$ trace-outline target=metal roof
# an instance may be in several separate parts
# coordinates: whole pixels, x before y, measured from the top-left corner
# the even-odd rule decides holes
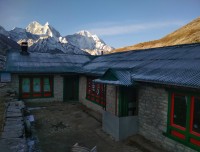
[[[107,70],[105,74],[99,79],[95,79],[94,82],[100,83],[111,84],[117,85],[130,86],[134,84],[131,81],[131,76],[129,70],[123,69],[110,69],[108,70]]]
[[[19,52],[15,51],[10,51],[7,56],[6,69],[7,72],[22,73],[56,73],[71,72],[75,72],[80,73],[78,72],[83,72],[82,69],[83,64],[84,64],[90,61],[90,55],[67,54],[59,54],[41,53],[37,53],[35,52],[28,55],[21,55]]]
[[[196,88],[200,88],[200,43],[196,43],[198,44],[194,44],[180,45],[167,47],[155,48],[119,53],[106,55],[98,57],[94,59],[83,67],[86,70],[95,71],[100,74],[104,74],[109,68],[120,69],[125,68],[129,70],[131,74],[132,82],[137,81],[156,83],[169,85],[182,86]],[[111,83],[115,84],[112,80],[109,82],[104,83]],[[120,79],[125,78],[122,75]]]
[[[10,72],[21,73],[29,73],[27,72],[36,73],[67,73],[71,72],[82,73],[90,75],[97,75],[101,76],[105,74],[107,70],[112,69],[112,71],[117,78],[115,81],[101,78],[95,81],[103,83],[107,83],[121,85],[132,84],[136,81],[143,82],[148,82],[171,85],[182,86],[196,88],[200,88],[200,43],[194,44],[180,45],[167,47],[155,48],[125,52],[92,57],[89,55],[67,54],[34,53],[30,53],[28,56],[24,56],[17,52],[12,51],[8,53],[7,58],[6,67],[6,71]]]

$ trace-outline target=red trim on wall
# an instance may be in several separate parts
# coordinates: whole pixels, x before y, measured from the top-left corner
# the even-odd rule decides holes
[[[194,131],[193,130],[194,114],[194,105],[195,107],[194,102],[195,98],[193,95],[191,98],[191,103],[190,116],[190,133],[196,136],[200,137],[200,133],[198,133]]]
[[[198,145],[196,146],[200,146],[200,141],[192,138],[190,138],[190,142],[193,144]]]
[[[173,125],[174,123],[173,124],[173,119],[174,115],[173,117],[174,113],[174,96],[175,96],[173,92],[171,99],[171,107],[170,120],[170,124]]]
[[[185,131],[187,129],[184,127],[180,126],[176,124],[174,124],[174,118],[173,120],[174,116],[174,101],[175,95],[180,96],[182,95],[178,94],[174,94],[173,92],[171,99],[171,108],[170,121],[171,126],[172,126],[181,130]]]
[[[116,85],[116,87],[115,90],[116,88],[115,95],[115,114],[117,117],[117,110],[118,106],[117,102],[118,96],[117,98],[118,91],[118,87]]]
[[[172,130],[171,133],[171,135],[175,136],[182,139],[185,139],[185,135],[182,134],[174,130]]]

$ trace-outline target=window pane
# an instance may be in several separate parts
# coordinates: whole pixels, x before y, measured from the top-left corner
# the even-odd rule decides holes
[[[44,78],[44,91],[46,92],[50,92],[50,82],[49,78]]]
[[[193,119],[193,131],[198,132],[196,133],[200,133],[200,98],[195,98],[194,102],[194,106]]]
[[[36,92],[41,92],[40,83],[40,78],[34,78],[33,81],[33,91]]]
[[[186,96],[176,95],[174,97],[174,111],[173,120],[174,124],[181,126],[185,128],[186,126],[186,119],[187,101]]]
[[[30,79],[26,78],[23,78],[22,81],[22,92],[25,93],[29,93],[30,91]]]

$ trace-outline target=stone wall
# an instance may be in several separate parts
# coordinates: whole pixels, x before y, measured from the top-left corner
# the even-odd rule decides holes
[[[168,93],[165,89],[161,88],[155,88],[148,86],[141,86],[139,89],[139,96],[138,94],[139,102],[139,112],[138,117],[139,115],[139,133],[145,137],[146,138],[156,143],[156,144],[161,146],[167,150],[171,152],[191,152],[195,151],[179,143],[164,136],[163,133],[167,131],[167,120],[168,100]]]
[[[114,115],[118,115],[118,87],[117,87],[113,85],[107,85],[106,88],[107,88],[106,91],[106,111],[107,111]]]
[[[102,113],[104,111],[102,107],[86,99],[86,93],[87,81],[87,77],[83,76],[80,76],[79,79],[79,101],[86,106],[91,109],[98,112]]]
[[[28,99],[24,99],[24,101],[29,101],[44,102],[48,101],[46,102],[59,101],[63,101],[63,77],[59,75],[54,75],[54,89],[53,87],[54,96],[49,98],[42,98]],[[8,83],[6,87],[4,87],[4,91],[10,90],[15,91],[16,91],[17,95],[19,95],[19,78],[17,74],[12,74],[11,81],[11,83]]]

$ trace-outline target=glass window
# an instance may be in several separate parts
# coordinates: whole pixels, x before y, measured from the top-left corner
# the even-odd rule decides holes
[[[41,92],[40,78],[34,78],[33,81],[33,92]]]
[[[186,126],[186,120],[187,104],[187,100],[186,96],[179,95],[175,95],[174,98],[174,108],[173,119],[173,123],[176,125],[178,125],[185,128]]]
[[[44,78],[44,91],[46,92],[50,92],[50,79],[48,78]]]
[[[200,98],[194,98],[194,104],[193,119],[192,130],[200,134]]]
[[[25,93],[29,93],[30,91],[30,79],[28,78],[23,78],[22,81],[22,92]]]

